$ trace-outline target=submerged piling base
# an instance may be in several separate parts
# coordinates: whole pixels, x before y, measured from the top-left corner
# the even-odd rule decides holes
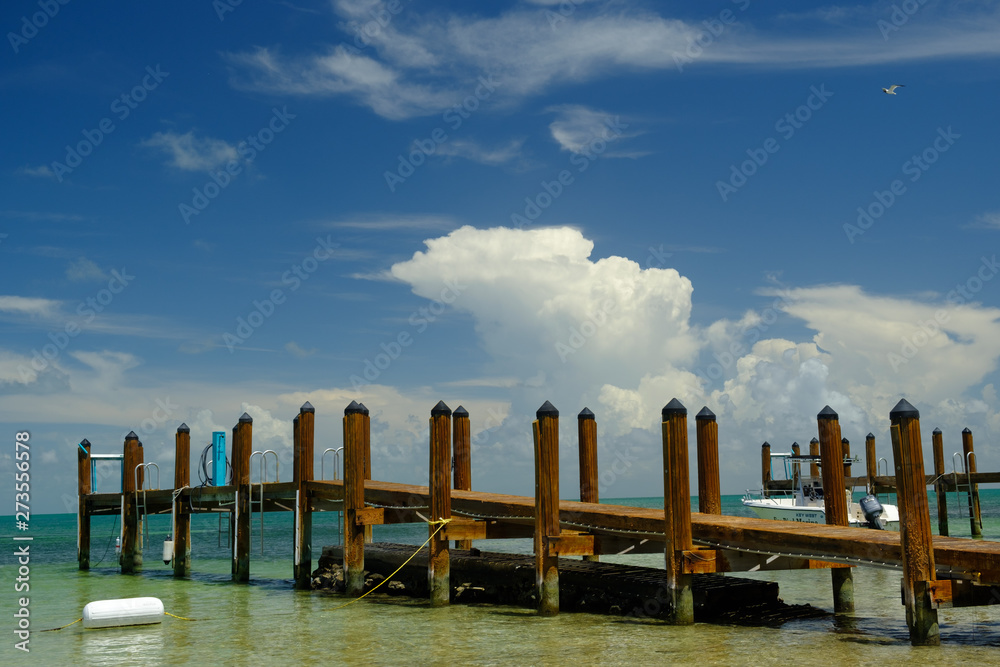
[[[617,615],[642,619],[669,620],[672,611],[665,573],[662,569],[579,560],[561,559],[559,577],[560,610]],[[777,583],[711,574],[692,575],[692,590],[696,622],[707,622],[775,626],[790,620],[828,616],[826,611],[807,605],[786,605],[779,599]],[[451,550],[451,603],[488,603],[535,607],[538,603],[535,577],[534,556],[461,550]],[[379,543],[365,546],[366,591],[398,568],[414,551],[413,545]],[[428,550],[424,549],[377,592],[426,598],[429,594],[426,575]],[[323,549],[318,568],[313,574],[313,588],[342,589],[342,546],[328,546]]]

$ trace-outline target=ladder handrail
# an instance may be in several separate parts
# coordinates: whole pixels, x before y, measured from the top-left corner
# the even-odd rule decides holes
[[[148,508],[146,496],[148,476],[144,476],[142,485],[140,485],[138,474],[140,468],[147,472],[150,467],[156,468],[156,487],[147,490],[154,490],[158,489],[159,481],[159,466],[154,462],[137,464],[133,470],[134,476],[135,489],[137,494],[137,514],[140,514],[139,508],[140,504],[142,509],[141,514],[145,533],[146,541],[149,541],[149,529],[148,522],[145,518],[148,512]],[[138,536],[140,550],[144,547],[142,530]],[[138,496],[139,491],[143,495],[140,503]]]
[[[328,448],[324,450],[321,456],[321,481],[326,479],[325,476],[325,457],[327,453],[332,452],[334,453],[334,474],[333,481],[339,480],[339,468],[340,452],[345,448],[341,447],[338,448]]]
[[[275,463],[275,482],[279,481],[280,477],[279,468],[279,461],[277,453],[271,449],[261,451],[259,450],[251,453],[249,464],[252,471],[253,458],[258,455],[260,456],[260,464],[258,469],[259,475],[259,500],[257,501],[260,514],[260,539],[261,555],[264,555],[264,511],[263,507],[264,499],[264,486],[267,482],[267,468],[266,463],[268,454],[273,455]],[[251,479],[250,488],[250,510],[252,518],[253,504],[253,483]]]

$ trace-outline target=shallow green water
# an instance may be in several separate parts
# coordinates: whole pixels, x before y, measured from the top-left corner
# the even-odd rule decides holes
[[[20,594],[13,592],[12,535],[8,528],[1,535],[6,544],[0,574],[5,582],[2,603],[5,633],[0,655],[3,663],[112,665],[117,664],[397,664],[419,662],[426,664],[617,664],[697,662],[708,664],[888,664],[892,662],[997,661],[1000,642],[1000,606],[940,611],[942,647],[916,649],[909,646],[897,571],[855,568],[856,612],[855,616],[793,622],[776,629],[699,625],[682,627],[615,617],[565,613],[553,618],[539,618],[532,610],[484,605],[431,609],[425,601],[374,596],[337,611],[330,610],[346,601],[342,596],[291,590],[291,515],[268,515],[263,557],[255,531],[250,585],[232,585],[227,549],[219,547],[215,517],[196,517],[194,528],[194,573],[189,580],[174,580],[169,569],[157,559],[167,527],[168,517],[152,517],[144,571],[136,576],[119,575],[111,546],[105,561],[84,573],[75,569],[76,521],[72,514],[33,517],[30,586],[31,654],[15,651],[12,618]],[[84,604],[94,600],[140,596],[159,597],[169,613],[199,619],[191,622],[166,617],[160,625],[87,631],[78,624],[58,632],[37,632],[79,619]],[[830,609],[832,597],[828,570],[741,575],[778,581],[784,601]],[[984,533],[991,539],[1000,538],[1000,491],[983,491]],[[422,526],[377,527],[376,539],[419,544],[427,534]],[[93,521],[92,561],[98,562],[117,530],[111,517]],[[316,515],[314,551],[337,540],[332,515]],[[644,555],[606,559],[662,568],[662,556]],[[484,549],[530,550],[530,541],[481,544]],[[724,498],[726,513],[741,513],[738,496]],[[968,521],[952,520],[952,535],[968,534]],[[633,499],[629,504],[659,507],[663,499]]]

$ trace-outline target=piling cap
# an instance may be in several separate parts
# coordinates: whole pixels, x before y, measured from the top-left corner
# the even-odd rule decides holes
[[[810,444],[819,444],[819,442],[818,438],[815,438],[815,437],[810,440]]]
[[[762,445],[762,449],[767,448],[769,449],[772,446],[768,443],[770,442],[765,441]]]
[[[547,399],[540,408],[536,412],[536,418],[540,419],[543,417],[549,417],[558,418],[559,412]]]
[[[935,428],[932,432],[933,435],[938,435],[942,434],[942,432],[940,428]]]
[[[875,437],[873,433],[869,432],[866,437],[866,439],[875,439]]]
[[[360,413],[366,416],[370,414],[369,410],[363,403],[359,403],[358,405],[360,409]]]
[[[300,413],[315,413],[315,408],[311,404],[311,403],[307,401],[302,405],[300,409]]]
[[[595,420],[595,415],[589,408],[585,407],[578,415],[578,420]]]
[[[432,408],[431,415],[434,416],[441,416],[450,417],[452,413],[451,409],[441,400]]]
[[[453,411],[453,417],[460,418],[465,418],[469,417],[469,412],[461,405]]]
[[[669,417],[675,415],[687,415],[687,410],[677,398],[673,398],[661,411],[661,414],[665,421]]]
[[[895,420],[903,418],[919,418],[919,411],[904,399],[901,399],[893,409],[891,410],[889,415],[891,420]]]
[[[838,414],[828,405],[827,405],[818,413],[817,418],[819,420],[838,420],[839,418]]]
[[[130,431],[125,437],[125,441],[132,440],[138,440],[138,436],[136,435],[134,431]]]
[[[83,439],[80,443],[80,445],[85,446],[90,446],[91,444],[88,439]]]
[[[716,421],[716,415],[706,406],[696,415],[696,421]]]
[[[849,444],[849,442],[848,438],[844,437],[841,439],[842,444]]]
[[[248,414],[249,413],[244,412],[239,419],[239,423],[252,423],[253,421],[252,417]]]
[[[972,433],[970,429],[968,428],[964,428],[966,429],[963,429],[962,433],[965,434],[967,433],[970,434]]]
[[[185,424],[187,423],[183,423],[178,427],[177,432],[180,433],[190,433],[190,428]]]
[[[362,414],[362,409],[358,402],[352,400],[352,402],[346,407],[344,411],[345,415],[352,414]]]

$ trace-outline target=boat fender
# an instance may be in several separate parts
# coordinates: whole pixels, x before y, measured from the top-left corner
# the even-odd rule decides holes
[[[161,623],[164,615],[164,606],[159,598],[151,597],[132,598],[95,601],[87,604],[83,610],[83,627],[88,628],[102,628]]]

